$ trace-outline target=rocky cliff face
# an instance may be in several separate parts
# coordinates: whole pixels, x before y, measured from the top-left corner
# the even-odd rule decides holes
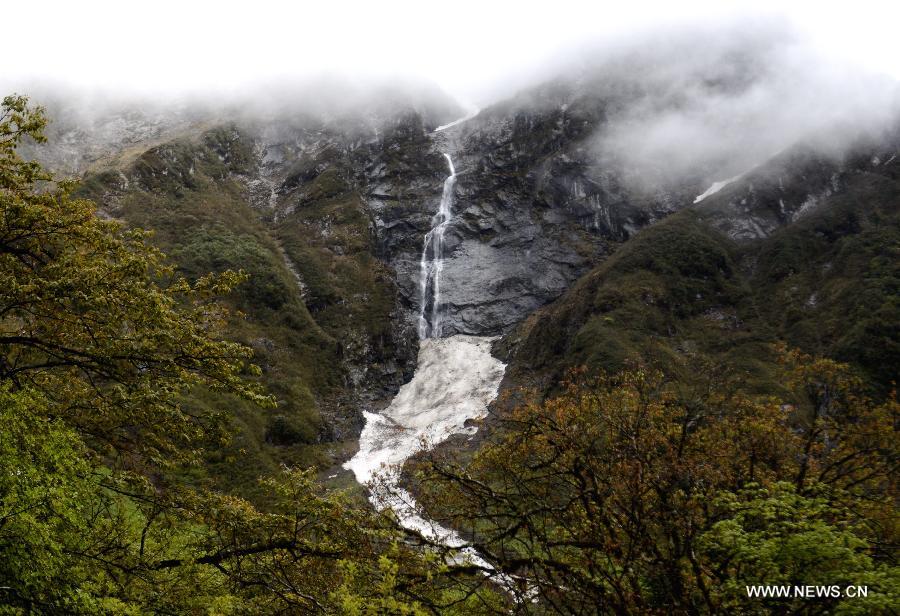
[[[539,307],[561,294],[573,281],[610,251],[612,247],[644,226],[672,212],[694,188],[692,184],[642,194],[624,184],[621,169],[599,165],[591,137],[603,124],[603,101],[591,98],[590,103],[572,94],[555,105],[512,109],[490,109],[436,139],[436,144],[453,155],[459,174],[454,207],[455,217],[448,232],[448,258],[444,270],[448,314],[444,332],[490,335],[502,333]]]
[[[370,400],[387,397],[411,376],[417,348],[417,335],[411,316],[418,298],[409,294],[410,284],[398,274],[405,257],[422,248],[418,225],[425,226],[430,218],[427,205],[442,183],[443,157],[433,149],[420,115],[410,111],[364,131],[336,131],[268,125],[257,132],[258,174],[246,183],[257,193],[255,204],[282,245],[304,293],[304,300],[317,321],[328,324],[339,342],[352,386]],[[259,186],[267,188],[260,198]]]
[[[601,166],[591,138],[604,122],[603,101],[594,94],[554,90],[552,104],[489,108],[468,121],[438,133],[417,112],[402,113],[375,127],[337,130],[273,124],[253,128],[258,164],[256,175],[246,178],[252,201],[280,238],[304,286],[303,241],[317,244],[340,260],[344,249],[328,238],[340,237],[341,218],[354,211],[365,224],[376,262],[385,267],[383,279],[396,289],[389,349],[415,348],[416,324],[420,307],[420,262],[425,236],[438,209],[444,179],[450,173],[443,154],[452,156],[458,174],[452,218],[445,236],[445,261],[442,286],[446,310],[444,334],[496,335],[505,332],[537,308],[556,297],[619,242],[686,203],[698,192],[701,182],[694,177],[679,184],[636,187],[627,182],[618,166]],[[351,334],[345,350],[361,371],[369,370],[373,360]],[[335,315],[341,312],[331,299],[310,288],[306,301],[313,311],[330,307]],[[352,319],[340,328],[347,333],[366,324]],[[321,208],[331,202],[332,212]]]
[[[107,214],[158,231],[158,240],[192,275],[203,268],[248,268],[254,279],[238,303],[252,322],[244,340],[255,346],[275,386],[298,379],[300,393],[284,390],[285,409],[298,405],[314,413],[274,440],[329,441],[346,439],[361,427],[361,410],[391,396],[410,376],[416,361],[422,243],[432,224],[449,170],[444,154],[452,156],[458,172],[453,215],[447,231],[443,283],[445,307],[444,334],[498,335],[507,332],[530,313],[562,294],[575,280],[636,231],[677,209],[699,191],[702,182],[693,177],[676,184],[630,182],[627,168],[599,155],[593,138],[625,95],[616,89],[560,82],[485,110],[470,120],[436,133],[435,127],[452,119],[452,105],[399,105],[377,112],[301,113],[284,106],[256,115],[219,109],[173,114],[102,114],[85,125],[85,117],[70,113],[57,126],[55,136],[69,145],[45,152],[43,158],[64,172],[87,169],[84,192],[99,202]],[[226,251],[238,243],[242,249],[197,264],[191,255],[205,249]],[[295,313],[284,326],[299,337],[292,343],[268,328]],[[306,367],[292,377],[281,373],[286,361]],[[248,265],[244,243],[248,237],[258,258]]]
[[[900,238],[898,181],[900,177],[900,133],[897,127],[882,134],[862,138],[841,154],[803,143],[788,149],[706,197],[636,235],[578,281],[561,298],[532,314],[503,340],[497,349],[509,363],[505,386],[532,385],[550,391],[571,367],[582,366],[614,372],[630,361],[643,361],[677,375],[681,359],[702,357],[714,366],[729,366],[745,385],[769,392],[779,384],[769,381],[776,358],[771,344],[781,340],[796,348],[853,363],[882,394],[890,388],[898,361],[896,323],[900,318],[894,292],[900,272],[894,255]]]
[[[567,289],[579,276],[640,229],[690,203],[705,184],[709,169],[696,169],[673,180],[661,174],[642,177],[598,138],[614,115],[637,94],[617,82],[586,84],[564,80],[518,95],[514,101],[498,104],[447,130],[428,135],[433,150],[452,155],[458,175],[452,218],[446,237],[443,293],[447,308],[443,333],[496,334],[507,332],[517,322]],[[427,215],[436,211],[440,195],[439,185],[432,183],[432,194],[419,203],[425,207],[412,217],[389,222],[384,230],[392,235],[390,256],[403,293],[410,303],[416,303],[418,266],[422,237],[429,227]]]
[[[282,395],[282,410],[294,419],[266,429],[265,439],[285,443],[351,439],[361,427],[361,411],[392,395],[411,375],[417,348],[416,332],[408,326],[409,301],[402,295],[388,257],[392,243],[403,239],[380,233],[376,211],[391,211],[388,222],[412,218],[442,178],[435,168],[444,158],[432,151],[419,115],[411,111],[375,125],[370,121],[331,123],[308,117],[266,122],[230,122],[151,147],[124,164],[106,166],[86,176],[82,191],[100,204],[105,214],[156,231],[156,239],[190,277],[211,269],[245,269],[252,277],[233,300],[247,316],[246,324],[234,326],[241,340],[253,346],[272,388]]]
[[[875,135],[862,135],[844,151],[830,151],[815,143],[797,144],[774,156],[769,160],[734,179],[714,194],[702,200],[697,207],[714,227],[732,239],[740,241],[766,238],[778,230],[809,215],[843,193],[861,176],[881,175],[890,165],[895,163],[900,142],[900,126]]]
[[[443,131],[434,130],[463,113],[449,103],[343,107],[333,100],[336,111],[299,112],[284,101],[261,114],[226,108],[192,112],[103,115],[87,124],[71,113],[56,126],[62,148],[49,148],[43,158],[64,171],[88,169],[84,190],[110,215],[157,230],[158,240],[190,274],[227,267],[247,269],[254,278],[236,303],[248,316],[236,329],[239,338],[254,346],[274,388],[281,387],[283,418],[266,417],[257,438],[277,444],[332,442],[352,438],[361,426],[361,411],[387,399],[411,376],[418,348],[417,321],[420,309],[420,257],[449,171],[444,154],[450,155],[458,172],[452,214],[446,233],[441,299],[445,302],[443,334],[510,335],[505,349],[532,349],[535,358],[598,346],[592,332],[575,339],[593,312],[588,299],[565,327],[544,318],[555,309],[539,310],[574,288],[586,288],[583,277],[640,236],[638,232],[688,207],[715,180],[734,174],[729,162],[710,159],[669,172],[665,161],[639,166],[607,136],[630,108],[682,104],[667,81],[645,83],[625,71],[582,77],[567,77],[517,95]],[[852,178],[895,163],[893,146],[860,148],[853,156],[840,160],[799,147],[745,173],[690,209],[698,222],[735,241],[766,237],[802,218],[845,189]],[[704,91],[727,94],[753,85],[745,70],[704,83]],[[719,264],[719,239],[701,241]],[[536,335],[538,322],[554,339]]]

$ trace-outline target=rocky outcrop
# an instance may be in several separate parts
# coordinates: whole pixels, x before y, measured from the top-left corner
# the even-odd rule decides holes
[[[795,222],[815,211],[832,198],[843,194],[851,178],[864,174],[882,174],[887,165],[896,164],[900,145],[900,127],[879,135],[861,138],[847,150],[831,152],[814,143],[798,144],[778,154],[759,166],[748,171],[713,195],[704,199],[696,208],[712,225],[732,239],[744,241],[768,237],[778,229]]]
[[[273,258],[281,260],[311,318],[337,352],[342,372],[340,389],[347,394],[330,412],[334,418],[344,413],[352,430],[360,425],[360,408],[390,397],[411,375],[418,346],[417,321],[420,310],[420,261],[425,235],[432,228],[448,169],[444,153],[451,155],[458,173],[452,215],[446,231],[442,280],[443,334],[501,335],[561,294],[638,231],[691,204],[708,186],[716,171],[696,168],[673,179],[661,171],[636,170],[615,148],[598,138],[632,101],[654,98],[655,93],[630,87],[628,79],[609,82],[596,77],[593,81],[561,80],[536,88],[439,132],[434,128],[448,120],[446,108],[430,111],[408,106],[371,116],[354,112],[332,117],[279,110],[266,117],[240,117],[152,147],[105,172],[104,183],[121,192],[142,191],[175,204],[204,194],[207,181],[249,207],[268,235]],[[845,175],[875,164],[869,159],[836,161],[826,156],[791,149],[770,164],[751,170],[698,204],[696,213],[732,238],[760,237],[803,215],[841,187]]]
[[[387,266],[397,290],[398,335],[413,344],[420,300],[420,261],[424,241],[440,202],[443,182],[449,172],[443,153],[452,155],[458,175],[451,220],[446,233],[442,293],[446,318],[443,334],[495,335],[505,332],[530,313],[561,294],[575,279],[609,252],[610,245],[625,239],[640,228],[669,213],[695,193],[696,183],[677,189],[641,191],[626,186],[618,169],[600,167],[587,141],[602,119],[585,100],[575,105],[520,109],[510,117],[493,108],[446,131],[433,132],[417,113],[402,114],[366,133],[324,131],[269,125],[260,131],[260,179],[250,181],[265,215],[282,227],[327,202],[338,202],[351,196],[365,209],[376,257]],[[335,233],[333,219],[320,217],[305,231],[324,238]],[[270,186],[269,198],[259,187]]]
[[[703,357],[713,365],[737,366],[746,385],[771,388],[769,368],[776,361],[771,344],[780,341],[808,352],[853,363],[884,393],[895,377],[890,367],[897,364],[895,287],[899,269],[889,256],[900,235],[898,200],[900,181],[900,132],[893,130],[876,137],[865,137],[840,154],[807,143],[792,147],[701,200],[649,228],[623,244],[612,255],[573,284],[562,297],[530,315],[497,345],[497,352],[509,363],[503,388],[527,385],[550,391],[565,377],[567,369],[580,366],[614,373],[633,361],[647,362],[666,371],[677,371],[683,359]]]
[[[533,311],[560,295],[582,274],[610,251],[612,246],[681,206],[698,184],[690,180],[679,186],[628,186],[619,167],[601,165],[592,138],[605,121],[603,99],[563,89],[555,92],[549,102],[510,109],[503,106],[486,110],[470,120],[433,136],[435,147],[452,155],[458,175],[452,221],[447,231],[442,290],[446,306],[443,334],[497,335],[505,332]],[[404,255],[397,273],[413,283],[415,270],[410,255]],[[405,287],[410,298],[415,295],[415,286]],[[430,202],[436,210],[436,196]]]

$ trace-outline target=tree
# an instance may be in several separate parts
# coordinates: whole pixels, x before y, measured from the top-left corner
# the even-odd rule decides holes
[[[900,568],[873,558],[872,543],[865,538],[868,534],[859,516],[823,494],[798,494],[795,485],[789,482],[778,482],[766,488],[751,483],[737,493],[722,492],[713,505],[723,518],[715,523],[698,540],[698,557],[709,564],[719,610],[749,614],[792,613],[889,614],[897,605],[896,588],[900,587]],[[870,591],[866,596],[844,601],[834,595],[813,601],[803,598],[747,599],[747,587],[755,585],[844,587],[865,586]]]
[[[257,373],[247,347],[220,339],[228,312],[215,300],[247,277],[231,271],[189,282],[147,241],[148,233],[102,218],[91,201],[73,198],[74,183],[54,180],[37,162],[21,160],[15,149],[26,138],[42,141],[46,117],[22,96],[3,99],[0,124],[0,613],[370,613],[382,609],[411,614],[496,612],[502,604],[477,570],[451,565],[399,534],[392,520],[315,484],[312,472],[287,469],[279,476],[262,480],[270,504],[263,510],[239,497],[184,485],[179,470],[202,459],[202,446],[228,437],[225,408],[200,415],[181,404],[184,393],[200,386],[231,393],[268,406],[272,401],[252,379]]]
[[[0,123],[0,379],[19,389],[30,387],[42,392],[52,405],[52,412],[79,431],[96,451],[105,455],[137,454],[144,461],[163,466],[192,452],[189,443],[217,424],[213,418],[189,415],[182,407],[178,396],[189,387],[202,386],[230,391],[265,404],[269,400],[245,377],[257,371],[247,362],[252,352],[242,345],[215,339],[227,313],[214,299],[244,279],[239,272],[203,277],[192,284],[175,272],[164,256],[146,242],[147,232],[125,229],[117,222],[100,219],[92,202],[72,198],[73,182],[57,182],[36,163],[23,161],[14,148],[27,137],[43,142],[46,119],[41,108],[29,109],[25,97],[4,98]]]
[[[510,412],[470,463],[463,465],[444,454],[432,453],[418,467],[417,483],[427,510],[472,538],[472,544],[502,572],[522,580],[518,608],[524,612],[572,614],[593,613],[719,613],[723,611],[766,611],[738,590],[743,583],[817,583],[868,580],[874,599],[859,608],[889,611],[899,601],[892,589],[898,573],[889,546],[897,544],[891,522],[895,500],[897,402],[892,398],[879,404],[866,398],[846,366],[792,352],[785,355],[785,380],[796,392],[787,400],[748,397],[724,382],[698,390],[665,379],[661,373],[638,368],[592,379],[576,373],[560,396],[521,405]],[[809,604],[805,611],[853,608],[847,601],[835,605]]]

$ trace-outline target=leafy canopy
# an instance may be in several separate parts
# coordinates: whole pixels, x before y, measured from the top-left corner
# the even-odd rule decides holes
[[[783,381],[793,393],[785,399],[749,397],[728,377],[697,363],[697,382],[666,380],[659,372],[638,368],[592,379],[578,372],[558,397],[515,405],[469,463],[454,461],[451,454],[432,453],[418,464],[418,483],[425,507],[451,526],[470,532],[476,548],[503,572],[523,580],[519,605],[525,613],[778,613],[892,613],[900,604],[896,591],[900,572],[891,547],[897,545],[895,480],[898,464],[896,429],[900,407],[894,398],[875,403],[863,394],[863,384],[842,364],[793,352],[783,354]],[[782,602],[747,599],[745,584],[868,584],[867,599]]]
[[[27,137],[41,142],[46,121],[42,108],[29,108],[24,97],[5,97],[0,118],[0,372],[0,378],[18,388],[31,387],[42,392],[53,405],[53,412],[79,431],[97,451],[107,455],[132,451],[159,465],[185,457],[189,443],[215,424],[209,417],[190,416],[181,406],[178,396],[189,387],[201,386],[230,391],[264,404],[269,400],[244,377],[257,372],[248,362],[250,349],[215,338],[227,314],[214,300],[246,277],[234,272],[202,277],[192,284],[175,272],[161,253],[146,242],[147,232],[125,229],[117,222],[100,218],[92,201],[72,198],[73,182],[55,182],[37,163],[22,161],[14,148]]]
[[[189,282],[147,240],[147,233],[102,218],[92,202],[73,197],[74,183],[55,180],[35,162],[22,160],[15,147],[27,138],[42,141],[46,117],[41,109],[29,107],[24,96],[3,99],[0,126],[0,614],[279,613],[495,613],[504,602],[467,568],[455,568],[401,540],[393,521],[319,488],[312,472],[286,469],[278,476],[261,480],[261,490],[270,496],[265,511],[240,497],[185,486],[183,466],[201,460],[202,448],[212,440],[228,437],[227,408],[198,412],[183,404],[184,394],[197,387],[235,394],[265,406],[273,402],[251,378],[258,374],[247,347],[220,339],[228,313],[216,299],[247,277],[230,271]]]

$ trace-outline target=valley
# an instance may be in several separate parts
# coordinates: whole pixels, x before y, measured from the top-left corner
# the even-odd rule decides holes
[[[878,592],[858,613],[889,613],[895,602],[897,377],[900,357],[900,118],[896,87],[884,116],[825,114],[806,122],[807,99],[768,101],[786,85],[764,37],[718,41],[698,57],[692,40],[675,38],[650,51],[639,47],[570,67],[471,112],[435,86],[388,83],[359,90],[329,80],[218,101],[67,103],[65,92],[35,97],[55,123],[23,100],[9,99],[4,184],[8,304],[3,404],[17,441],[41,433],[35,458],[0,443],[0,456],[45,478],[58,457],[66,464],[51,527],[69,542],[54,553],[97,561],[98,602],[161,613],[535,614],[632,613],[814,613],[767,603],[758,609],[738,592],[744,582],[868,582]],[[46,600],[51,614],[77,602],[68,595]],[[82,579],[65,592],[81,598]]]

